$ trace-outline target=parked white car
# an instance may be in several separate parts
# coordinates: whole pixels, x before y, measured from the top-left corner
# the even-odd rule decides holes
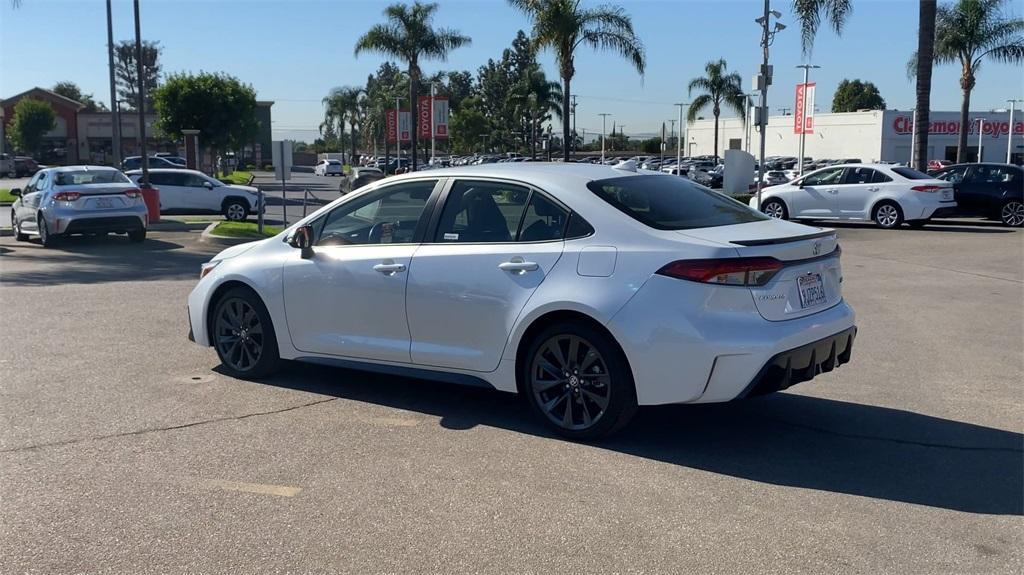
[[[257,213],[259,197],[257,188],[249,186],[226,184],[199,171],[183,169],[149,169],[149,182],[159,190],[161,214],[223,214],[227,220],[238,221],[245,220],[250,213]],[[141,179],[141,171],[131,171],[126,174],[137,184]]]
[[[201,279],[188,298],[190,337],[200,345],[215,347],[226,374],[245,378],[265,376],[290,359],[483,386],[525,395],[540,418],[558,432],[574,438],[594,438],[624,426],[639,405],[720,402],[783,389],[849,362],[855,333],[854,314],[841,295],[840,252],[835,232],[776,220],[682,178],[659,173],[590,164],[504,163],[442,169],[387,178],[332,202],[273,238],[229,248],[202,266]]]
[[[343,165],[341,161],[333,159],[325,159],[318,162],[314,169],[314,175],[321,176],[329,176],[334,175],[339,176],[343,175]]]
[[[913,227],[923,226],[933,217],[952,216],[955,212],[956,204],[952,184],[909,168],[882,164],[847,164],[826,167],[807,174],[797,180],[763,190],[761,208],[764,213],[775,219],[849,220],[873,221],[882,228],[897,228],[904,222]],[[751,207],[756,207],[757,197],[750,200]]]

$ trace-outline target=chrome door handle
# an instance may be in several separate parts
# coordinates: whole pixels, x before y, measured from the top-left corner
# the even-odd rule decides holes
[[[879,188],[877,187],[872,187],[868,188],[869,193],[870,192],[875,192],[879,191]]]
[[[528,262],[524,261],[520,258],[517,258],[512,261],[502,263],[498,266],[500,270],[510,272],[510,273],[521,274],[539,269],[539,265],[534,262]]]
[[[373,269],[376,271],[389,276],[406,270],[406,266],[404,264],[392,263],[382,263],[374,266]]]

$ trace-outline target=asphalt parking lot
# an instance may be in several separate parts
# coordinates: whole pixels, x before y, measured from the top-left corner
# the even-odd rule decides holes
[[[622,434],[595,445],[578,444],[551,437],[512,396],[469,388],[297,364],[261,384],[221,376],[215,353],[186,341],[185,298],[214,249],[198,242],[199,230],[156,232],[141,246],[119,237],[81,239],[52,250],[0,237],[0,573],[626,572],[705,573],[1020,573],[1024,567],[1024,453],[1022,447],[1024,348],[1024,233],[974,221],[892,232],[854,224],[841,226],[846,296],[858,313],[859,334],[851,364],[781,394],[727,405],[646,407]]]

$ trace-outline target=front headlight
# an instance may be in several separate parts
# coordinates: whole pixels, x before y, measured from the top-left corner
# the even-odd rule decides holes
[[[220,264],[222,260],[216,260],[214,261],[206,262],[201,264],[200,279],[202,279],[211,272],[214,268]]]

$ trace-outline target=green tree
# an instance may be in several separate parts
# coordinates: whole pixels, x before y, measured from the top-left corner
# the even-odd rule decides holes
[[[957,63],[961,65],[960,87],[962,91],[962,101],[960,113],[960,131],[958,141],[957,162],[966,162],[967,132],[971,94],[976,84],[976,75],[984,60],[1016,64],[1024,62],[1024,19],[1005,17],[1003,10],[1006,0],[959,0],[952,4],[939,7],[936,18],[934,61],[936,65]]]
[[[51,90],[60,95],[83,104],[85,107],[82,111],[91,113],[101,110],[106,110],[106,106],[95,101],[92,94],[84,94],[76,83],[69,81],[64,81],[56,83]]]
[[[579,0],[508,0],[511,5],[525,13],[532,20],[532,39],[537,48],[553,50],[562,82],[562,110],[569,110],[571,93],[571,82],[575,74],[574,58],[577,48],[584,44],[595,49],[614,51],[627,59],[642,76],[645,70],[646,60],[643,44],[634,32],[631,19],[621,7],[608,5],[591,8],[582,8]],[[562,117],[562,141],[567,142],[571,139],[570,116],[567,112]],[[569,161],[569,146],[563,148],[563,159]]]
[[[387,23],[374,25],[356,42],[355,55],[370,51],[400,59],[408,65],[410,110],[415,110],[421,73],[420,64],[421,59],[445,60],[450,51],[471,43],[471,39],[457,31],[441,28],[435,29],[432,25],[433,17],[439,6],[435,3],[422,3],[416,0],[411,7],[405,4],[393,4],[384,9]],[[417,169],[417,131],[414,125],[411,132],[412,170]]]
[[[481,137],[490,133],[490,125],[482,109],[480,97],[472,96],[463,100],[458,110],[453,110],[450,117],[450,135],[452,151],[459,153],[471,153],[476,149],[476,145],[481,142]]]
[[[708,62],[705,67],[705,76],[692,79],[688,85],[688,93],[692,96],[695,91],[702,91],[692,102],[688,109],[687,121],[692,122],[696,120],[701,110],[711,105],[714,118],[714,156],[718,158],[719,140],[719,118],[723,104],[734,110],[742,118],[745,114],[745,98],[742,88],[742,78],[735,72],[727,73],[727,64],[725,60],[721,59]]]
[[[195,129],[200,131],[199,138],[201,144],[208,146],[217,152],[222,152],[234,147],[242,147],[256,136],[259,126],[256,116],[256,94],[254,88],[229,75],[202,72],[198,74],[183,73],[171,75],[153,94],[156,111],[158,116],[157,127],[170,138],[179,139],[183,137],[182,130]]]
[[[44,101],[31,98],[23,98],[14,106],[14,113],[8,124],[7,135],[11,143],[16,150],[38,154],[42,153],[42,145],[45,134],[56,127],[56,115],[51,105]]]
[[[876,86],[870,82],[863,82],[858,79],[852,80],[844,79],[839,84],[834,94],[831,108],[834,113],[857,111],[861,109],[876,110],[886,110],[886,104]]]
[[[349,86],[332,89],[329,95],[322,100],[325,107],[325,118],[321,130],[327,125],[337,124],[339,135],[343,136],[345,122],[349,122],[350,128],[349,138],[351,146],[351,152],[350,161],[354,161],[357,149],[356,126],[360,122],[361,112],[361,100],[365,98],[365,93],[362,88]]]
[[[115,74],[118,98],[129,110],[137,110],[137,102],[138,86],[135,43],[132,39],[118,42],[114,47],[115,61]],[[161,69],[160,56],[162,49],[157,42],[143,41],[142,46],[143,76],[146,96],[144,106],[147,113],[154,111],[154,99],[153,94],[159,84]]]

